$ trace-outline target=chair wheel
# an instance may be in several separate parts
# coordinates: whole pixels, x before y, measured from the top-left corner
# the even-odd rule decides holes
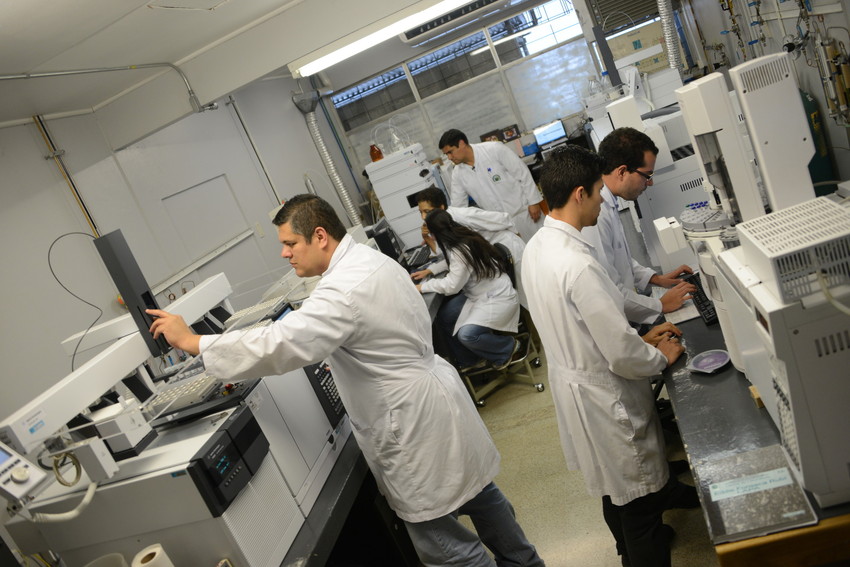
[[[485,407],[486,405],[486,400],[482,400],[475,401],[475,405],[478,407]]]
[[[532,359],[531,363],[535,368],[539,368],[542,366],[542,362],[539,357]]]
[[[540,383],[536,384],[535,383],[535,387],[538,392],[542,392],[546,389],[545,388],[544,384]]]

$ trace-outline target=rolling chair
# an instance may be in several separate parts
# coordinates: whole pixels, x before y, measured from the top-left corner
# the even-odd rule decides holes
[[[522,377],[539,392],[543,392],[545,388],[544,384],[536,381],[534,374],[534,369],[542,365],[538,348],[533,336],[533,326],[529,312],[520,305],[520,317],[517,333],[508,333],[520,342],[520,349],[506,367],[496,368],[490,365],[478,369],[470,370],[459,369],[459,373],[476,405],[482,408],[486,403],[485,397],[498,388],[510,381],[514,381],[516,377]],[[513,285],[516,290],[516,276],[512,256],[509,250],[503,245],[498,243],[494,245],[507,261],[508,274]],[[476,386],[481,380],[476,378],[490,378],[490,375],[496,375],[491,379]]]

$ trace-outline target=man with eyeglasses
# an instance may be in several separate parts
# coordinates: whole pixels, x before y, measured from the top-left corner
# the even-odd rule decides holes
[[[661,313],[667,313],[680,308],[696,288],[680,279],[681,275],[693,272],[689,266],[683,265],[666,274],[660,274],[640,264],[632,258],[618,211],[617,197],[630,201],[636,200],[652,183],[658,149],[649,136],[635,129],[626,127],[613,130],[600,144],[598,152],[604,159],[602,196],[603,202],[596,226],[585,228],[581,233],[594,245],[601,263],[625,297],[625,312],[628,319],[635,324],[653,324]],[[640,294],[651,285],[670,288],[660,300]]]

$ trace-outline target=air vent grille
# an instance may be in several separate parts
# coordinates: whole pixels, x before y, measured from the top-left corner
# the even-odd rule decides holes
[[[450,24],[455,25],[460,21],[467,20],[479,16],[481,12],[500,4],[504,4],[507,0],[476,0],[430,21],[422,24],[403,33],[401,38],[407,42],[411,42],[423,40],[433,35],[446,26]]]
[[[817,355],[820,358],[831,355],[837,354],[850,349],[850,331],[844,330],[843,332],[839,332],[816,339],[814,343]]]
[[[817,274],[822,273],[829,288],[850,282],[850,211],[829,199],[821,197],[739,224],[738,231],[746,258],[759,277],[774,288],[775,295],[786,302],[800,299],[820,289]]]
[[[786,57],[777,59],[773,59],[755,68],[749,70],[741,74],[742,83],[746,92],[756,91],[782,81],[789,76],[791,72],[789,59]]]

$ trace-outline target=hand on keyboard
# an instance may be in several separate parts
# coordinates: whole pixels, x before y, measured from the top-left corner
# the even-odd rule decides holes
[[[696,292],[697,288],[693,284],[683,281],[670,289],[661,297],[662,313],[668,313],[680,308],[686,300],[692,298],[692,294]]]
[[[411,273],[411,278],[415,281],[423,280],[432,274],[431,269],[425,269]]]

